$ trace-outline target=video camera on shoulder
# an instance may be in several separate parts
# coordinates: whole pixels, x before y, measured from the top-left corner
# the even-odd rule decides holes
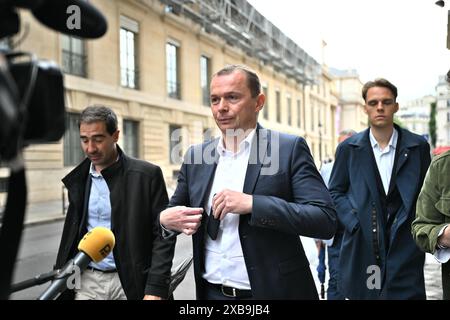
[[[59,67],[55,62],[39,59],[32,53],[0,50],[0,160],[9,161],[15,158],[17,154],[24,146],[35,143],[57,142],[63,136],[65,129],[65,112],[63,75]],[[32,14],[42,23],[50,28],[63,33],[84,38],[97,38],[106,33],[107,25],[105,18],[99,11],[87,2],[82,0],[0,0],[0,40],[14,35],[19,32],[20,26],[19,8],[31,10]],[[75,26],[68,23],[68,19],[77,13],[79,14],[79,21]]]
[[[3,159],[9,160],[15,157],[16,153],[24,146],[34,143],[43,143],[57,141],[63,136],[65,129],[65,116],[64,93],[63,76],[59,67],[53,61],[38,60],[34,55],[27,53],[5,53],[7,68],[2,70],[0,76],[8,89],[0,91],[0,95],[2,95],[0,111],[0,122],[6,125],[2,127],[2,133],[0,137],[0,152]]]
[[[2,262],[0,266],[0,300],[9,298],[11,282],[23,227],[27,198],[27,191],[24,162],[21,149],[28,144],[58,141],[63,136],[65,129],[65,112],[63,74],[56,63],[39,59],[32,53],[0,49],[0,163],[5,162],[11,169],[8,181],[8,194],[5,209],[0,217],[0,252],[2,252]],[[106,33],[107,27],[106,18],[88,2],[83,0],[0,0],[0,40],[18,34],[20,26],[19,8],[30,10],[34,17],[48,27],[66,34],[83,38],[97,38]],[[76,23],[68,23],[73,18]]]

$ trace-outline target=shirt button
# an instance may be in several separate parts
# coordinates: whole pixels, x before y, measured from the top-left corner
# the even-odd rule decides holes
[[[376,228],[374,228],[373,231],[374,234],[376,232]]]

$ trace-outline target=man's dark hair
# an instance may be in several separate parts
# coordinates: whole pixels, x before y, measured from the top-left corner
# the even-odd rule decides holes
[[[382,87],[386,88],[390,90],[394,96],[394,99],[398,98],[397,97],[398,92],[397,91],[397,87],[387,80],[383,78],[379,78],[372,81],[368,81],[370,82],[365,83],[362,89],[362,96],[364,100],[365,101],[366,101],[367,93],[370,88],[377,87]]]
[[[255,72],[248,67],[244,65],[237,65],[233,64],[235,65],[228,65],[223,68],[217,72],[213,75],[213,78],[217,76],[228,75],[236,71],[241,71],[246,74],[248,87],[250,90],[252,98],[254,98],[258,96],[261,92],[261,86],[259,78]]]
[[[96,122],[104,122],[106,126],[107,132],[111,135],[117,131],[118,126],[118,122],[116,114],[109,108],[101,105],[92,105],[94,106],[89,106],[83,110],[80,116],[79,123],[79,127],[83,122],[88,124]]]

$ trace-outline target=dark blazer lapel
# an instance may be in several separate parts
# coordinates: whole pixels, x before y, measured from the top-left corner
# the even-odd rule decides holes
[[[83,217],[83,201],[85,194],[86,180],[89,175],[90,164],[90,160],[86,158],[83,162],[79,165],[65,177],[61,180],[67,188],[71,195],[72,203],[76,208],[75,212],[79,221],[81,221]]]
[[[217,152],[217,146],[221,138],[217,138],[211,142],[212,145],[209,144],[204,147],[207,148],[211,148],[211,154],[202,154],[202,163],[199,167],[198,172],[195,172],[195,176],[190,178],[195,179],[201,184],[200,190],[197,197],[195,197],[196,202],[191,205],[194,207],[202,207],[206,209],[206,204],[208,195],[208,192],[211,188],[218,162],[219,156]],[[205,160],[205,156],[207,157],[211,156],[212,157]]]
[[[414,164],[410,164],[414,167],[408,165],[405,170],[401,170],[409,160],[414,148],[418,147],[418,143],[412,139],[410,133],[397,127],[397,130],[402,130],[402,136],[399,147],[400,149],[398,163],[396,171],[396,181],[397,187],[402,198],[403,203],[405,207],[405,212],[409,212],[414,203],[413,202],[415,193],[419,182],[420,172],[420,163]],[[401,223],[406,218],[406,214],[405,217],[397,216],[398,223]]]
[[[270,142],[268,140],[270,132],[269,130],[263,129],[258,123],[255,134],[250,151],[250,156],[243,188],[243,193],[252,194],[254,189],[261,170],[262,165],[265,161],[267,150],[270,146]]]
[[[398,147],[400,148],[399,155],[398,163],[396,171],[396,172],[397,177],[401,169],[407,161],[409,159],[409,155],[411,148],[417,147],[419,145],[416,141],[412,140],[410,134],[406,131],[396,126],[396,129],[400,132],[401,130],[401,137],[400,144]]]

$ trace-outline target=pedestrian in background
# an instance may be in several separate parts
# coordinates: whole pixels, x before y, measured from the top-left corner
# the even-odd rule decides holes
[[[394,114],[398,111],[397,88],[385,78],[367,82],[363,87],[362,94],[365,103],[364,110],[368,116],[370,128],[347,139],[338,146],[330,180],[330,189],[336,208],[338,219],[344,227],[344,231],[339,260],[342,294],[348,299],[426,299],[423,269],[425,255],[416,245],[411,233],[411,224],[415,216],[416,201],[430,162],[430,147],[424,138],[394,124]]]
[[[329,273],[328,286],[326,292],[327,300],[344,300],[344,297],[340,289],[339,260],[339,256],[344,228],[341,222],[338,221],[338,226],[334,237],[328,240],[318,240],[319,249],[328,252],[328,267]],[[333,160],[322,165],[320,173],[327,187],[329,187],[329,181],[334,162]],[[339,134],[338,144],[357,133],[353,130],[342,130]]]

